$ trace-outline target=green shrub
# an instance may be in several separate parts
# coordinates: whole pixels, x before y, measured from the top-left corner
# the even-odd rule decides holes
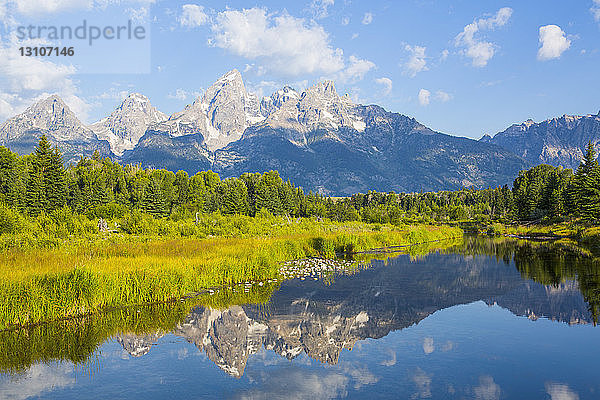
[[[0,234],[13,234],[17,233],[22,229],[23,225],[23,219],[19,213],[9,208],[3,204],[0,204]]]

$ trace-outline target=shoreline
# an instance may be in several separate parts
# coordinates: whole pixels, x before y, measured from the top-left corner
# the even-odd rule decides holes
[[[265,281],[279,278],[278,265],[285,261],[315,256],[333,260],[338,252],[360,255],[364,251],[393,246],[414,246],[462,236],[456,228],[423,226],[388,231],[334,232],[324,235],[306,234],[293,237],[232,239],[220,238],[197,240],[175,240],[119,245],[87,259],[84,265],[78,264],[73,255],[59,250],[36,250],[33,257],[27,252],[18,256],[3,255],[14,267],[15,272],[0,284],[0,330],[89,314],[109,309],[144,304],[177,301],[188,296],[196,297],[215,288],[221,288],[242,281]],[[51,266],[39,274],[31,270],[36,258]],[[63,269],[54,271],[52,265]]]

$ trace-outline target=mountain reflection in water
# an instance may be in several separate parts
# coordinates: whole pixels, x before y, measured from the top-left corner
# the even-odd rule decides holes
[[[242,376],[249,357],[263,347],[291,360],[303,353],[323,363],[337,364],[342,349],[351,349],[359,340],[383,338],[390,332],[403,329],[419,322],[437,311],[457,305],[483,301],[489,305],[496,304],[519,316],[525,316],[533,320],[542,317],[570,324],[585,324],[593,322],[592,314],[575,277],[550,284],[541,284],[523,277],[510,258],[505,261],[486,255],[463,255],[452,253],[460,249],[455,248],[448,254],[432,254],[413,261],[409,256],[401,256],[385,261],[373,261],[371,268],[352,276],[339,276],[332,285],[327,286],[320,281],[303,281],[298,279],[284,282],[266,305],[237,305],[221,310],[197,306],[171,333],[193,344],[225,372],[236,377]],[[512,249],[521,270],[531,272],[531,260],[542,276],[544,260],[548,260],[556,272],[555,252],[565,251],[537,245],[538,259],[519,260],[525,246],[529,257],[532,250],[525,244]],[[129,354],[136,357],[144,355],[162,334],[156,332],[148,335],[120,335],[117,340]],[[472,244],[468,240],[459,248],[466,253]],[[573,255],[581,264],[587,261]]]
[[[449,396],[461,382],[472,386],[453,396],[477,398],[479,391],[490,390],[499,396],[502,370],[512,384],[515,366],[526,372],[546,368],[541,374],[553,373],[564,380],[543,380],[530,395],[541,397],[573,388],[561,383],[571,379],[587,390],[600,390],[588,385],[595,370],[577,366],[583,357],[595,361],[594,350],[577,349],[580,340],[589,345],[595,341],[597,316],[600,302],[600,265],[591,255],[563,243],[541,243],[467,236],[460,244],[422,256],[395,255],[384,261],[371,261],[370,267],[349,275],[341,274],[325,280],[297,279],[254,287],[250,293],[224,292],[187,302],[122,309],[74,320],[0,332],[0,397],[26,398],[40,393],[74,399],[92,388],[103,386],[109,394],[128,393],[129,385],[160,385],[169,373],[169,365],[178,365],[171,379],[178,379],[177,393],[197,397],[195,390],[211,391],[216,398],[224,391],[240,394],[255,390],[257,381],[269,386],[269,376],[281,383],[276,392],[285,397],[290,375],[313,380],[320,376],[334,389],[330,398],[348,395],[348,381],[355,380],[354,390],[374,390],[377,396],[409,394],[415,385],[414,399],[442,392]],[[201,355],[200,361],[177,357],[179,353]],[[488,373],[474,375],[480,371],[496,370],[495,381]],[[47,382],[38,390],[35,385],[36,377]],[[156,399],[167,393],[156,386]],[[432,383],[434,372],[444,385]],[[367,371],[366,365],[380,373],[377,377]],[[190,381],[205,382],[201,390]],[[361,372],[350,374],[352,364]],[[589,330],[569,327],[589,325]],[[181,368],[193,368],[186,376]],[[528,320],[547,320],[514,325]],[[347,376],[335,375],[342,370]]]

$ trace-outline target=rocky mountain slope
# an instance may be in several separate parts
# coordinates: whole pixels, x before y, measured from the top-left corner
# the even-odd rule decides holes
[[[264,120],[257,97],[247,92],[240,73],[236,70],[232,70],[220,78],[200,97],[182,111],[174,114],[166,121],[154,125],[149,128],[155,132],[161,132],[172,137],[177,137],[187,135],[200,135],[206,148],[211,151],[221,148],[229,143],[239,139],[247,127],[253,124]]]
[[[227,74],[205,93],[204,97],[164,122],[150,127],[137,146],[125,159],[129,162],[140,162],[144,165],[158,168],[163,167],[185,170],[192,174],[201,169],[210,168],[226,177],[237,176],[245,172],[262,172],[275,169],[285,178],[304,188],[331,195],[345,195],[367,190],[402,191],[453,189],[469,186],[481,187],[509,183],[525,164],[524,160],[497,146],[434,132],[411,118],[387,111],[377,106],[354,105],[347,96],[339,96],[332,81],[322,82],[300,93],[286,87],[263,99],[258,107],[252,96],[245,92],[239,72],[234,71]],[[223,132],[219,125],[206,119],[207,104],[229,104],[228,115],[235,115],[233,129],[226,130],[229,134],[217,133],[207,128],[209,134],[204,133],[204,126],[210,126]],[[238,132],[244,132],[235,140],[228,140]],[[220,115],[215,111],[207,114],[213,116]]]
[[[583,152],[590,141],[596,145],[600,145],[600,111],[597,115],[575,116],[566,115],[537,123],[531,120],[526,121],[521,124],[516,124],[492,137],[485,135],[480,141],[498,145],[524,158],[532,165],[543,163],[556,166],[561,165],[566,168],[576,168],[583,157]]]
[[[65,163],[76,162],[81,156],[90,155],[97,151],[104,156],[111,155],[109,143],[98,138],[91,129],[82,124],[66,104],[57,95],[53,95],[32,105],[22,113],[12,118],[0,125],[0,144],[8,147],[12,150],[22,154],[27,154],[32,152],[38,143],[41,136],[45,134],[52,143],[58,145],[63,153],[63,159]]]
[[[107,117],[91,125],[90,128],[96,135],[99,139],[108,141],[113,153],[118,156],[122,156],[125,151],[131,150],[135,147],[150,125],[166,120],[167,116],[152,106],[148,98],[138,93],[132,93],[125,98],[121,104]]]
[[[511,183],[519,170],[541,162],[570,167],[577,167],[587,141],[600,143],[600,114],[581,117],[566,116],[538,123],[530,121],[509,128],[493,137],[487,136],[478,141],[435,132],[408,116],[387,111],[376,105],[356,105],[346,96],[339,96],[332,81],[321,82],[300,93],[287,86],[262,99],[247,91],[240,72],[232,70],[220,78],[190,105],[168,117],[156,109],[144,95],[132,93],[107,117],[89,126],[82,124],[59,97],[54,95],[33,105],[23,113],[0,125],[0,143],[20,153],[31,153],[43,133],[62,149],[66,163],[71,163],[98,150],[102,156],[111,156],[124,163],[140,163],[146,167],[186,170],[190,174],[210,168],[225,177],[238,176],[243,173],[278,170],[284,179],[289,179],[299,186],[328,195],[346,195],[370,190],[411,192],[494,186]]]

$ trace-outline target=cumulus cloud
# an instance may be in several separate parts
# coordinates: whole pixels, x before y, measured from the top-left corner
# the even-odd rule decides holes
[[[374,63],[368,60],[361,59],[355,56],[350,56],[346,68],[337,74],[337,79],[345,83],[353,83],[363,79],[368,72],[376,67]]]
[[[414,77],[420,72],[428,70],[426,58],[426,47],[405,45],[405,50],[410,53],[409,59],[404,65],[405,73],[409,75],[410,77]]]
[[[334,5],[334,0],[313,0],[310,5],[311,10],[315,19],[321,19],[326,17],[330,14],[328,8]]]
[[[266,10],[258,8],[240,10],[227,10],[219,13],[212,28],[214,33],[212,41],[213,46],[225,49],[236,55],[251,59],[264,59],[269,68],[295,75],[306,73],[330,73],[337,72],[344,67],[343,53],[342,49],[334,49],[329,42],[329,36],[321,26],[315,24],[307,25],[304,20],[285,14],[275,16],[267,14]]]
[[[189,98],[196,98],[201,95],[201,92],[195,91],[190,92],[185,90],[181,88],[177,88],[174,93],[169,93],[167,94],[167,98],[172,99],[183,101]]]
[[[14,380],[7,380],[0,383],[0,392],[9,399],[25,399],[39,396],[45,392],[54,388],[69,387],[75,385],[75,378],[73,372],[73,367],[67,363],[63,364],[36,364],[29,368],[26,373]]]
[[[442,351],[447,352],[447,351],[451,351],[454,347],[454,343],[451,341],[447,341],[442,347]]]
[[[423,342],[423,350],[425,354],[429,354],[433,353],[435,349],[434,345],[434,341],[432,337],[426,337]]]
[[[31,15],[36,16],[41,15],[52,14],[67,11],[80,9],[90,9],[93,5],[93,0],[28,0],[26,1],[16,1],[16,11],[21,14],[26,15]]]
[[[104,100],[113,100],[122,101],[128,96],[130,92],[127,90],[120,90],[114,87],[111,87],[110,89],[94,97],[97,99]]]
[[[363,386],[375,384],[379,381],[379,378],[371,373],[367,368],[360,365],[356,363],[344,363],[340,365],[341,370],[348,376],[351,378],[354,383],[354,388],[359,389]]]
[[[144,23],[148,22],[149,16],[150,15],[149,8],[144,6],[140,6],[133,8],[134,7],[128,8],[124,11],[129,15],[129,17],[133,22],[140,23]]]
[[[302,369],[284,368],[279,369],[268,375],[253,376],[247,375],[257,383],[253,388],[235,394],[232,398],[241,399],[269,399],[278,398],[301,399],[330,399],[348,396],[348,387],[351,382],[350,377],[340,372],[326,371],[319,373]]]
[[[193,4],[186,4],[182,6],[182,10],[181,14],[178,19],[181,26],[188,27],[192,28],[208,24],[210,19],[204,10],[204,7],[199,5]]]
[[[376,78],[375,81],[378,84],[383,86],[383,95],[386,96],[390,94],[393,88],[393,82],[390,78],[384,77],[380,77],[382,78]]]
[[[539,28],[539,42],[541,45],[537,53],[538,60],[545,61],[558,58],[570,47],[571,41],[566,36],[565,32],[557,25],[547,25]]]
[[[579,395],[571,389],[567,386],[569,385],[550,382],[546,382],[545,387],[546,391],[550,397],[551,400],[579,400]]]
[[[24,16],[44,17],[50,14],[57,14],[57,13],[96,8],[102,9],[110,5],[121,4],[150,4],[155,2],[155,0],[25,0],[0,0],[0,21],[6,16],[7,9]]]
[[[336,77],[345,81],[352,82],[363,78],[366,73],[376,66],[370,61],[351,56],[346,60],[342,50],[331,45],[328,33],[317,23],[294,17],[286,13],[278,14],[269,14],[261,7],[241,10],[226,10],[218,14],[212,27],[213,37],[208,41],[211,45],[225,50],[235,55],[260,62],[262,71],[270,71],[283,75],[294,76],[313,73]]]
[[[421,89],[418,94],[418,100],[421,106],[426,106],[430,104],[432,100],[439,102],[444,103],[452,99],[452,95],[448,93],[441,90],[438,90],[432,95],[431,91],[426,89]],[[430,354],[426,351],[428,350],[433,351],[433,338],[425,338],[423,345],[423,348],[426,354]]]
[[[448,58],[449,54],[449,50],[445,49],[444,49],[441,54],[440,59],[440,61],[444,61]]]
[[[493,377],[489,376],[481,376],[479,379],[479,385],[472,390],[474,390],[475,398],[478,400],[500,400],[501,390],[499,385],[495,383]]]
[[[46,58],[22,57],[13,49],[23,45],[31,46],[47,44],[40,40],[32,40],[25,42],[17,42],[15,37],[11,37],[4,43],[0,43],[0,119],[7,119],[22,111],[33,103],[54,93],[58,94],[80,118],[85,119],[90,108],[88,104],[77,95],[78,90],[73,80],[73,76],[76,72],[76,68],[71,65],[66,65],[53,62]]]
[[[389,350],[389,352],[390,358],[382,361],[380,364],[381,365],[385,366],[390,367],[395,365],[397,361],[397,356],[395,351],[391,350]]]
[[[439,90],[438,90],[435,95],[435,99],[441,102],[446,102],[452,99],[452,95],[446,92]]]
[[[418,94],[418,100],[421,106],[426,106],[430,104],[430,99],[431,93],[429,90],[425,89],[421,89]]]
[[[596,21],[600,21],[600,0],[593,0],[593,5],[590,9],[590,11],[594,17],[594,18]]]
[[[431,387],[432,379],[432,375],[428,374],[420,368],[418,366],[411,378],[414,383],[416,387],[416,392],[410,397],[414,399],[417,398],[432,398]]]
[[[367,25],[371,24],[373,20],[373,14],[370,12],[366,12],[363,17],[362,22],[362,24]]]
[[[482,39],[479,36],[480,31],[493,30],[498,27],[504,26],[509,20],[512,15],[513,11],[510,7],[505,7],[498,10],[496,14],[490,17],[477,19],[472,23],[465,26],[462,32],[457,35],[455,39],[455,46],[462,48],[462,53],[467,57],[471,58],[473,67],[484,67],[494,55],[496,50],[496,45]]]

